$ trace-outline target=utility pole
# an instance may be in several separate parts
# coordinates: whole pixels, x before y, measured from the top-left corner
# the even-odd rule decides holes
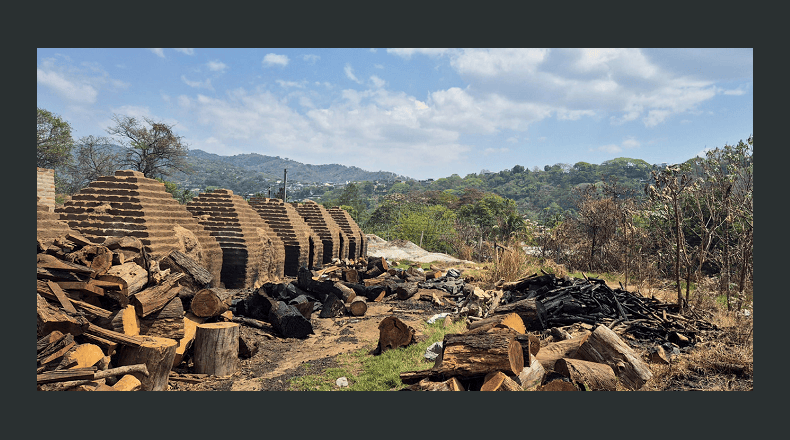
[[[286,192],[287,176],[287,169],[284,169],[283,188],[283,202],[286,202],[287,200]]]

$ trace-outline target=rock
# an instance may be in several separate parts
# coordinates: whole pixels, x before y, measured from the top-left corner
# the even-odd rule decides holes
[[[424,357],[429,360],[434,360],[442,353],[443,347],[443,341],[439,341],[427,347]]]
[[[346,377],[341,377],[336,380],[336,385],[341,388],[350,386],[349,385],[348,380]]]

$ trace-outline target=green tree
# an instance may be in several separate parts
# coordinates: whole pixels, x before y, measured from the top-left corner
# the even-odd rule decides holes
[[[110,135],[117,136],[119,141],[126,149],[126,154],[123,160],[123,165],[141,172],[148,178],[167,177],[177,171],[188,172],[187,160],[188,146],[173,130],[173,126],[144,117],[142,121],[133,117],[118,115],[114,115],[112,119],[116,124],[106,130]]]
[[[37,107],[37,166],[43,168],[48,168],[52,169],[67,165],[71,162],[71,153],[73,146],[73,142],[70,124],[59,117],[46,110]]]
[[[156,178],[157,181],[162,182],[165,186],[165,190],[169,193],[181,204],[187,204],[193,197],[194,199],[194,194],[190,190],[186,189],[180,189],[176,183],[162,179],[163,178]],[[207,188],[207,192],[209,191]]]

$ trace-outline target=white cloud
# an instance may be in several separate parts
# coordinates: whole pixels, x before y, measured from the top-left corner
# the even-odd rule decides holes
[[[185,95],[180,95],[177,99],[178,105],[184,109],[188,109],[191,105],[191,101],[189,97]]]
[[[194,55],[194,49],[192,48],[175,48],[174,50],[178,52],[183,53],[187,55]]]
[[[502,147],[504,148],[487,148],[483,150],[483,154],[484,156],[488,156],[494,154],[504,154],[509,152],[511,151],[507,148]]]
[[[210,71],[220,72],[224,72],[228,67],[225,63],[219,61],[213,60],[211,61],[210,61],[206,64]]]
[[[303,60],[311,64],[315,64],[320,58],[320,56],[312,54],[305,54],[307,55],[303,55]]]
[[[374,64],[374,67],[378,69],[384,69],[384,66],[381,64]]]
[[[361,81],[357,79],[350,64],[347,63],[344,67],[344,70],[346,77],[357,83],[361,84]]]
[[[549,52],[549,49],[529,49],[507,48],[505,49],[464,49],[456,56],[452,57],[451,64],[460,74],[481,77],[488,77],[516,72],[535,72],[537,68],[545,59]]]
[[[57,94],[63,98],[74,103],[89,104],[95,103],[98,93],[96,89],[88,84],[82,83],[78,80],[67,78],[58,72],[52,71],[47,71],[37,68],[37,82],[42,84],[53,90]]]
[[[388,48],[386,52],[405,58],[409,58],[415,54],[421,54],[431,56],[436,56],[441,55],[446,53],[451,49],[437,48]]]
[[[373,53],[376,53],[377,51],[377,49],[375,48],[370,48],[369,51]]]
[[[42,59],[37,68],[37,83],[52,90],[57,95],[75,105],[93,104],[97,101],[100,91],[114,92],[130,87],[130,83],[111,77],[99,63],[85,62],[76,67],[68,57],[61,57],[60,61],[54,58]]]
[[[265,55],[262,61],[263,65],[266,67],[275,65],[279,65],[285,67],[290,62],[289,58],[285,55],[279,55],[272,53],[268,53],[270,54]]]
[[[165,56],[163,48],[149,48],[150,51],[158,56],[162,58],[165,58]]]
[[[508,138],[507,137],[506,142],[511,143],[518,143],[519,139],[518,140],[518,136],[512,136]]]
[[[370,77],[370,81],[372,82],[374,87],[379,88],[380,88],[384,87],[387,83],[387,82],[374,75]]]
[[[621,147],[615,144],[609,144],[598,147],[597,151],[601,151],[606,152],[612,154],[618,153],[622,151]]]
[[[297,82],[293,81],[291,81],[279,80],[279,79],[275,81],[282,87],[285,88],[297,87],[295,88],[305,88],[306,81]]]
[[[214,90],[210,79],[206,79],[205,81],[193,81],[189,80],[182,74],[181,78],[184,83],[191,87],[196,88],[203,88],[211,90]]]

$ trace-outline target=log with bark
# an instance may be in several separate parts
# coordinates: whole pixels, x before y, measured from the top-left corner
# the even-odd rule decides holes
[[[149,374],[147,376],[140,373],[133,373],[142,384],[141,389],[145,391],[166,391],[168,386],[167,379],[173,364],[176,348],[178,344],[175,340],[166,338],[146,337],[139,346],[132,346],[126,345],[119,348],[118,352],[117,363],[121,366],[144,364]]]
[[[268,321],[272,324],[273,328],[283,336],[287,338],[304,338],[313,333],[313,328],[311,323],[295,308],[281,301],[277,301],[276,304],[273,304],[269,312]]]
[[[205,321],[205,318],[198,317],[190,312],[186,312],[183,318],[184,335],[178,342],[174,359],[173,367],[178,366],[182,362],[186,352],[191,346],[194,340],[197,326]]]
[[[407,282],[396,285],[395,292],[399,300],[405,300],[410,298],[414,296],[419,289],[417,282]]]
[[[547,383],[538,387],[537,391],[580,391],[578,387],[573,383],[569,381],[561,379],[555,379]]]
[[[453,377],[441,382],[432,381],[428,379],[423,379],[409,387],[408,389],[412,391],[466,391],[463,385],[457,378]]]
[[[218,316],[230,309],[232,291],[220,288],[206,288],[195,293],[190,304],[190,311],[196,316],[204,318],[208,318]]]
[[[139,334],[149,336],[153,336],[178,340],[184,337],[185,333],[184,322],[184,311],[181,299],[177,296],[172,299],[160,310],[140,319],[139,324]]]
[[[437,368],[439,373],[451,376],[465,377],[484,376],[493,371],[504,371],[510,374],[516,375],[524,369],[524,360],[522,347],[510,332],[495,332],[493,333],[467,334],[446,334],[444,338],[444,345],[441,364]]]
[[[531,364],[527,366],[518,374],[517,379],[523,391],[534,391],[541,385],[546,373],[546,372],[541,363],[536,358],[532,358]]]
[[[181,273],[171,273],[164,278],[161,283],[143,290],[135,294],[130,301],[139,317],[143,318],[161,309],[177,296],[181,287],[175,284],[185,275]]]
[[[477,321],[469,323],[467,327],[468,330],[473,330],[477,329],[478,332],[485,332],[496,327],[501,328],[503,327],[512,329],[523,335],[526,331],[526,328],[522,319],[517,313],[513,312],[507,314],[503,313]]]
[[[189,288],[195,292],[210,287],[213,277],[209,271],[189,256],[178,250],[173,250],[159,262],[160,269],[164,270],[169,268],[172,273],[184,273],[185,277],[179,283]]]
[[[545,328],[546,314],[545,308],[541,302],[533,299],[524,299],[511,303],[500,305],[494,309],[493,314],[507,314],[515,312],[521,317],[527,330],[532,331],[542,330]]]
[[[484,381],[479,391],[521,391],[521,388],[519,384],[507,375],[501,371],[496,371],[489,373],[485,376]]]
[[[415,330],[396,317],[390,316],[383,319],[380,323],[378,327],[380,335],[377,348],[377,351],[382,352],[392,349],[407,346],[415,342]]]
[[[557,361],[554,368],[556,372],[561,374],[569,379],[574,383],[586,385],[591,390],[616,391],[617,378],[609,365],[576,359],[564,358]]]
[[[193,355],[194,369],[196,373],[218,376],[225,376],[233,374],[238,366],[239,342],[239,324],[230,322],[218,322],[214,323],[206,323],[197,325],[194,342]]]
[[[615,333],[604,325],[599,325],[579,347],[574,357],[580,359],[609,365],[622,384],[629,389],[638,390],[652,377],[652,373],[648,365]]]
[[[357,296],[351,302],[348,307],[350,313],[354,316],[364,316],[368,308],[367,303],[367,298],[359,296]]]
[[[108,270],[106,275],[110,275],[122,279],[126,284],[126,289],[127,295],[133,295],[144,289],[148,282],[148,273],[145,268],[132,261],[128,261],[120,265],[113,266]]]
[[[343,301],[333,294],[331,294],[327,296],[327,298],[322,305],[322,309],[319,315],[320,318],[333,318],[342,316],[346,313],[346,309]]]
[[[540,349],[540,351],[536,354],[536,358],[541,364],[546,371],[554,371],[555,364],[559,359],[566,358],[575,358],[579,347],[586,341],[590,334],[588,332],[571,339],[550,343]]]
[[[87,328],[90,323],[85,317],[77,313],[69,313],[58,307],[53,306],[45,299],[41,295],[37,293],[37,337],[43,336],[56,330],[66,333],[70,333],[75,336],[82,334]]]

